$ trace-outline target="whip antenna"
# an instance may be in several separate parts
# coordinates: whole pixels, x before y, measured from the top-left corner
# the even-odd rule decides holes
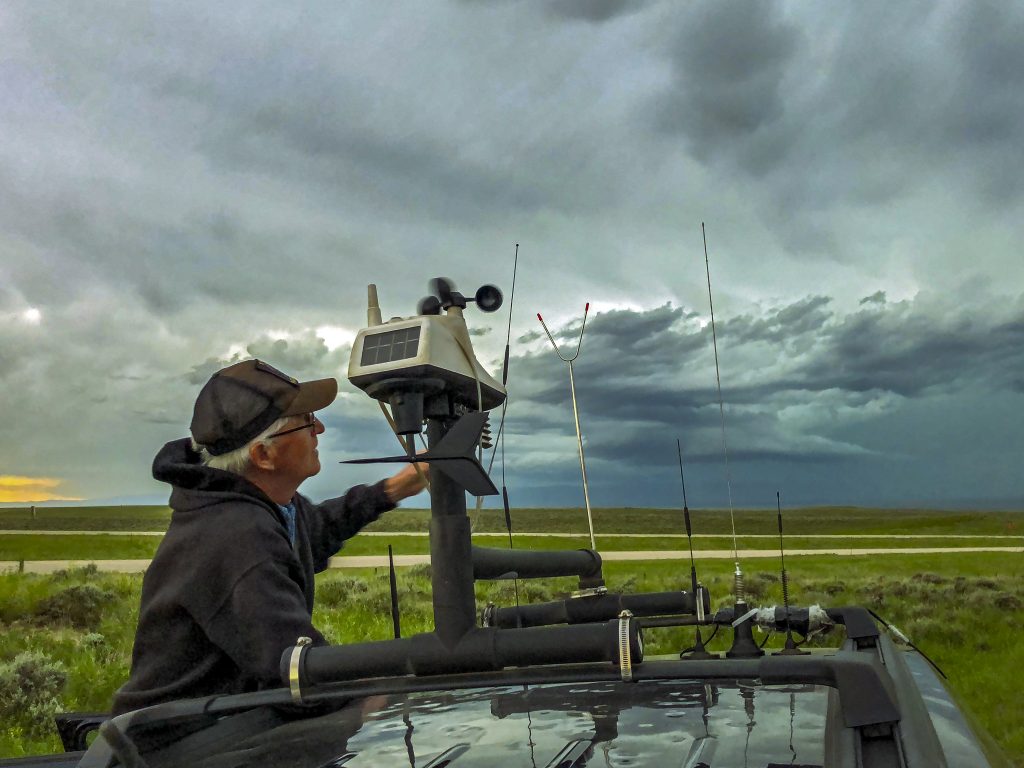
[[[502,489],[506,526],[509,536],[510,550],[512,546],[510,511],[505,483],[504,427],[509,398],[506,390],[506,397],[502,404],[502,410],[497,433],[495,437],[495,443],[500,444],[502,460]],[[509,310],[507,331],[502,370],[502,383],[503,387],[507,385],[510,353],[510,345],[511,329],[519,244],[515,243],[515,250],[512,284],[509,302]],[[498,449],[492,452],[488,465],[487,472],[490,475]],[[479,513],[482,505],[483,497],[477,497],[476,512]]]
[[[692,536],[691,521],[686,498],[685,483],[680,440],[677,438],[677,452],[678,456],[683,499],[683,509],[686,532],[689,547],[691,566],[691,587],[696,603],[697,618],[700,623],[704,620],[703,599],[703,586],[698,583],[696,574],[692,542]],[[703,659],[718,657],[706,652],[700,628],[699,622],[696,627],[696,639],[692,651],[680,653],[681,658],[684,654],[690,658]]]
[[[781,582],[783,594],[787,636],[784,648],[774,655],[808,655],[808,652],[799,650],[793,638],[791,624],[791,620],[789,594],[788,575],[785,567],[783,537],[783,530],[780,494],[777,490],[777,519],[780,549],[781,573]]]
[[[505,478],[505,438],[504,427],[508,402],[507,389],[506,398],[502,405],[502,413],[497,437],[500,442],[502,485],[502,496],[505,521],[510,551],[513,549],[512,525],[509,500]],[[512,285],[510,295],[506,342],[502,372],[502,385],[507,386],[510,351],[511,328],[519,244],[515,243],[515,250]],[[514,581],[515,605],[519,607],[518,577]],[[493,465],[494,455],[492,454],[491,462]]]
[[[714,316],[710,272],[704,221],[701,223],[704,249],[713,341],[717,389],[720,412],[721,433],[725,464],[730,518],[733,542],[734,562],[735,566],[734,581],[736,602],[741,603],[745,602],[743,583],[743,577],[738,558],[738,551],[731,486],[731,475],[725,425],[724,406],[720,377],[719,361],[717,347],[717,340]]]
[[[502,374],[502,382],[503,386],[507,384],[510,349],[510,342],[512,318],[512,310],[514,303],[514,296],[517,268],[518,252],[519,244],[515,243],[515,249],[513,275],[512,285],[510,295],[508,320],[506,341]],[[507,405],[507,398],[505,402]]]
[[[540,313],[536,314],[559,359],[568,364],[570,377],[571,395],[583,484],[589,531],[591,548],[596,550],[594,531],[586,471],[584,451],[581,434],[575,389],[573,365],[580,352],[589,306],[589,301],[585,306],[585,310],[576,351],[571,357],[563,357],[558,347]]]
[[[495,438],[496,446],[490,457],[487,470],[489,476],[499,449],[501,454],[502,496],[505,523],[508,536],[509,549],[513,550],[512,524],[509,500],[505,477],[505,437],[504,428],[509,399],[507,392],[503,404],[497,434]],[[502,371],[502,383],[503,387],[507,385],[510,354],[510,347],[512,316],[517,268],[519,243],[515,243],[515,249],[512,284],[509,301],[509,311]],[[514,585],[516,606],[519,607],[518,578],[514,578]],[[477,505],[476,510],[479,514],[482,503],[483,497],[477,497]]]
[[[388,549],[389,573],[389,582],[394,639],[401,639],[400,617],[395,565],[394,567],[393,550],[392,545],[388,544]]]

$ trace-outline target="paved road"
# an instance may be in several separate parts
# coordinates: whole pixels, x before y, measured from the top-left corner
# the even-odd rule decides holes
[[[793,549],[786,552],[789,556],[814,555],[853,556],[911,554],[940,554],[981,552],[1024,553],[1024,546],[1008,547],[938,547]],[[0,561],[0,571],[23,571],[29,573],[52,573],[59,570],[84,566],[93,563],[102,571],[129,573],[143,572],[148,566],[151,560],[137,559],[133,560],[63,560],[41,561]],[[674,551],[608,551],[600,554],[605,562],[620,561],[689,560],[688,552]],[[386,567],[388,563],[386,556],[347,556],[331,558],[330,568],[353,568]],[[778,549],[742,549],[738,551],[739,559],[778,558]],[[426,564],[430,561],[429,555],[394,555],[395,566],[408,566]],[[695,559],[732,559],[734,555],[732,550],[700,550]]]
[[[897,539],[902,540],[925,539],[943,539],[956,540],[971,539],[994,540],[1024,540],[1024,535],[992,534],[814,534],[788,533],[789,538],[852,539]],[[56,535],[60,536],[77,535],[145,536],[164,536],[164,531],[107,531],[85,530],[0,530],[0,535]],[[598,533],[596,537],[686,539],[686,534],[656,533],[639,534],[619,533]],[[429,534],[425,531],[384,532],[378,531],[363,531],[358,536],[398,538],[403,537],[427,538]],[[514,537],[542,537],[583,538],[587,536],[586,532],[578,531],[574,533],[540,532],[515,532]],[[777,534],[751,534],[737,533],[739,539],[778,539]],[[507,540],[507,532],[474,532],[473,537],[499,537]],[[731,538],[731,533],[715,534],[693,534],[693,539],[722,538]]]

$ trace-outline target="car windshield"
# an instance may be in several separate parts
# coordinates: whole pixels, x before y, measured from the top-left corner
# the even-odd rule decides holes
[[[476,766],[652,766],[679,765],[691,768],[786,765],[821,766],[824,762],[824,739],[830,689],[813,685],[762,686],[748,681],[706,683],[690,681],[647,681],[636,683],[585,683],[510,687],[369,697],[352,701],[340,709],[299,719],[292,715],[253,713],[225,719],[220,725],[181,741],[168,750],[145,755],[149,766],[190,764],[204,768],[239,766],[326,768],[337,766],[452,766],[456,768]]]

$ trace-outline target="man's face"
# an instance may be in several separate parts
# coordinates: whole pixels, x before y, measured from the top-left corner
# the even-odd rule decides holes
[[[271,440],[275,472],[297,484],[317,474],[321,468],[317,449],[318,435],[324,432],[324,425],[312,413],[291,418],[281,431]]]

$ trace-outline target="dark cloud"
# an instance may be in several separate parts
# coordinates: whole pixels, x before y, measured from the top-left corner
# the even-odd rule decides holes
[[[972,385],[1001,389],[1024,374],[1024,318],[1020,315],[1007,321],[971,315],[951,308],[945,316],[920,311],[909,302],[900,302],[857,312],[844,318],[824,332],[821,354],[802,365],[799,374],[823,388],[834,387],[849,391],[887,391],[906,397],[937,389],[959,389]]]
[[[866,297],[862,298],[859,302],[860,305],[875,303],[880,303],[884,304],[886,300],[886,295],[885,291],[880,290]]]
[[[608,21],[622,15],[636,13],[643,9],[645,3],[641,0],[549,0],[546,4],[548,12],[555,16],[573,20],[579,20],[594,23],[600,23]]]
[[[1024,189],[1024,158],[1011,149],[1019,144],[1020,126],[1024,120],[1024,95],[1021,91],[1019,74],[1024,68],[1024,48],[1020,45],[1024,35],[1024,10],[1019,5],[983,2],[961,6],[958,15],[959,27],[949,41],[959,64],[947,120],[940,121],[947,147],[960,147],[966,142],[978,148],[985,162],[984,189],[993,201],[1004,201],[1019,197]]]
[[[712,157],[726,151],[732,154],[744,151],[747,143],[749,171],[761,170],[756,159],[768,153],[749,151],[750,142],[768,143],[774,147],[778,140],[771,130],[783,115],[786,100],[782,84],[800,40],[798,29],[783,18],[780,3],[769,2],[753,4],[729,0],[695,4],[679,23],[678,35],[671,47],[673,78],[672,89],[659,99],[658,120],[663,130],[683,132],[693,153],[699,157]]]
[[[338,348],[332,352],[312,328],[306,330],[292,338],[276,338],[264,335],[246,346],[246,354],[237,353],[225,358],[210,358],[192,367],[185,377],[189,384],[202,386],[216,371],[245,359],[254,358],[263,360],[291,375],[302,377],[315,375],[322,376],[324,372],[340,366],[347,358],[348,348]]]
[[[209,358],[192,368],[185,376],[187,382],[192,385],[201,386],[207,382],[213,374],[225,367],[235,362],[239,362],[241,358],[237,355],[232,359],[223,360],[215,358]]]
[[[959,433],[972,435],[961,478],[974,495],[1019,496],[1022,303],[1021,126],[1024,10],[1013,4],[873,1],[831,7],[770,2],[478,2],[410,4],[400,15],[379,2],[257,2],[244,8],[187,1],[141,6],[84,3],[11,3],[0,28],[0,381],[0,467],[25,474],[66,470],[70,496],[145,494],[154,448],[184,433],[197,388],[222,365],[256,353],[300,377],[343,376],[348,340],[365,321],[365,284],[376,281],[385,315],[411,311],[430,275],[451,274],[465,287],[510,277],[513,243],[521,243],[511,376],[510,467],[518,483],[579,503],[567,372],[534,320],[534,312],[575,308],[572,323],[559,316],[551,329],[563,353],[575,349],[584,301],[622,309],[592,314],[575,369],[583,427],[604,503],[671,498],[654,477],[679,433],[701,474],[721,478],[718,397],[696,222],[707,219],[716,273],[719,348],[725,409],[740,495],[768,482],[820,483],[822,500],[902,499],[937,484],[930,467],[956,459],[942,447]],[[343,383],[324,451],[395,451],[375,404]],[[506,308],[469,320],[479,358],[500,369]],[[325,492],[358,476],[332,465],[314,487]],[[939,434],[932,425],[949,413],[956,428]],[[987,428],[1000,448],[996,456],[981,437]]]
[[[737,462],[835,462],[870,450],[830,437],[835,413],[889,407],[893,398],[930,397],[942,392],[1014,391],[1024,376],[1024,310],[1004,320],[966,311],[945,313],[925,300],[872,304],[849,315],[832,312],[829,297],[813,296],[784,306],[721,321],[719,341],[723,359],[729,361],[721,386]],[[712,461],[720,452],[720,420],[709,326],[679,324],[689,313],[667,305],[646,311],[620,310],[597,314],[587,326],[595,331],[575,367],[579,410],[596,457],[652,461],[646,442],[652,434],[682,433],[691,439],[694,461]],[[565,373],[551,354],[541,350],[513,357],[510,362],[512,402],[542,405],[509,422],[510,433],[530,434],[567,420],[571,399]],[[807,412],[795,421],[786,413]]]
[[[332,353],[322,338],[319,338],[313,330],[307,330],[303,335],[289,339],[264,337],[246,346],[249,356],[265,360],[285,371],[306,374],[317,371],[329,370],[330,364],[340,367],[343,361],[347,361],[347,349],[339,349]]]
[[[1024,98],[1015,73],[1023,68],[1024,11],[1018,5],[990,3],[863,3],[842,9],[806,8],[796,13],[778,3],[694,3],[668,23],[676,31],[664,45],[672,80],[652,101],[651,124],[670,138],[682,137],[688,152],[708,166],[725,185],[739,177],[784,249],[803,258],[868,259],[899,235],[898,227],[864,233],[842,226],[827,212],[839,208],[867,213],[860,223],[869,227],[887,214],[881,206],[908,205],[905,215],[936,218],[932,243],[940,250],[954,233],[946,234],[941,211],[966,205],[998,217],[1018,204],[1024,187],[1024,153],[1018,152],[1018,127],[1024,120]],[[935,256],[920,255],[920,262],[935,262]],[[867,248],[849,244],[860,239]]]
[[[731,319],[721,324],[721,334],[723,338],[730,337],[740,343],[763,341],[779,343],[788,342],[799,346],[799,340],[809,334],[819,331],[833,315],[828,309],[831,298],[820,296],[811,296],[784,307],[770,309],[761,317],[746,315]]]

